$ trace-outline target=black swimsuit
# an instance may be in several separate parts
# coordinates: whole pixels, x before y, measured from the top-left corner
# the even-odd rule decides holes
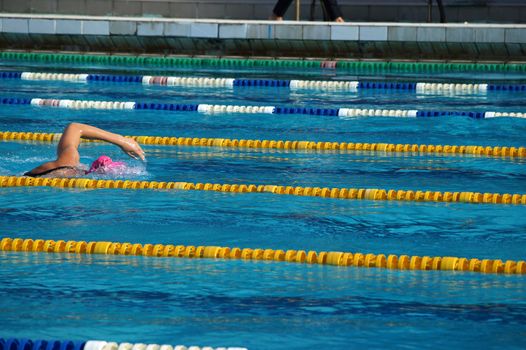
[[[37,177],[39,177],[50,174],[51,172],[64,169],[69,169],[78,171],[77,170],[77,168],[72,166],[62,166],[47,170],[37,174],[33,174],[30,172],[28,172],[24,173],[24,176]]]

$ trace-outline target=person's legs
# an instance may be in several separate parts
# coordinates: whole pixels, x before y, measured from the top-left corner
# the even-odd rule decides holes
[[[271,19],[278,20],[283,20],[283,17],[285,13],[291,4],[293,0],[278,0],[273,10],[273,15],[272,13]]]
[[[440,21],[442,23],[446,23],[446,18],[444,9],[443,5],[442,0],[435,0],[437,1],[438,9],[439,7]]]
[[[322,5],[325,9],[331,21],[342,22],[344,22],[343,17],[343,15],[336,0],[322,0]]]
[[[331,21],[340,22],[344,22],[342,13],[336,0],[321,0],[323,6]],[[270,19],[275,20],[282,20],[285,13],[290,6],[293,0],[278,0],[274,8]]]

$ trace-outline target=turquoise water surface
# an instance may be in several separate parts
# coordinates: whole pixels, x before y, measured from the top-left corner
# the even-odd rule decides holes
[[[352,348],[490,348],[521,349],[526,347],[526,277],[442,271],[402,271],[266,262],[0,252],[0,337],[99,339],[121,342],[243,346],[252,349],[303,349],[311,347]],[[525,260],[526,214],[524,206],[362,201],[256,194],[172,191],[87,190],[46,188],[0,188],[0,231],[4,237],[197,245],[440,256]],[[153,181],[274,184],[278,185],[517,193],[526,193],[525,159],[464,156],[388,154],[365,152],[298,152],[190,147],[144,146],[149,161],[145,164],[129,159],[112,145],[82,144],[81,161],[85,166],[102,153],[127,163],[129,172],[112,177]],[[181,112],[76,110],[0,105],[0,130],[59,132],[70,122],[83,122],[126,135],[146,135],[353,142],[373,142],[508,146],[526,146],[526,119],[508,118],[478,120],[461,117],[435,118],[346,118],[299,115],[208,115]],[[525,93],[493,93],[461,96],[423,95],[407,92],[368,91],[356,93],[340,92],[291,91],[283,88],[207,89],[116,84],[0,80],[0,97],[48,98],[183,103],[401,109],[525,112]],[[369,76],[318,70],[290,71],[216,70],[162,72],[173,75],[317,79],[401,80],[406,81],[523,82],[524,77],[500,75]],[[0,142],[0,175],[18,175],[55,156],[56,145],[32,142]],[[3,62],[1,69],[146,74],[152,71],[135,68],[24,66]]]

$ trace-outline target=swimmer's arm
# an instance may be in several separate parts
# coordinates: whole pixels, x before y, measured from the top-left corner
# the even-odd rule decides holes
[[[28,175],[34,175],[42,173],[61,166],[71,166],[75,167],[79,165],[80,159],[78,148],[80,141],[80,136],[79,125],[73,123],[66,127],[62,135],[57,148],[57,160],[46,162],[26,173]]]
[[[57,150],[58,156],[57,161],[61,161],[63,159],[67,162],[75,160],[78,165],[79,159],[78,148],[81,138],[101,140],[117,145],[127,154],[131,157],[137,159],[145,160],[144,152],[137,142],[135,140],[88,125],[79,123],[71,123],[66,128],[59,142]]]
[[[88,125],[79,123],[71,123],[65,129],[62,135],[57,148],[57,159],[53,161],[47,162],[31,170],[28,174],[38,174],[62,166],[71,166],[75,167],[79,165],[80,159],[78,148],[81,138],[102,140],[119,146],[123,151],[131,157],[138,159],[145,160],[144,152],[135,140]]]

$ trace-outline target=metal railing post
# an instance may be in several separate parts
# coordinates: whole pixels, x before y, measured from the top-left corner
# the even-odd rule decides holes
[[[296,0],[296,21],[299,21],[300,19],[300,0]]]

